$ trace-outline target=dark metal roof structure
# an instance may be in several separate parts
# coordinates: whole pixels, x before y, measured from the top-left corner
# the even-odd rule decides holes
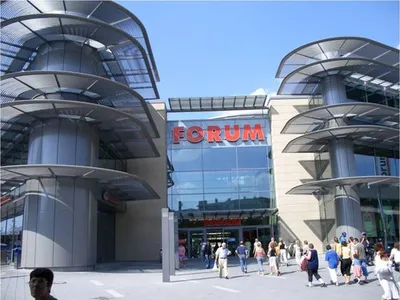
[[[266,108],[267,95],[251,95],[249,96],[241,96],[219,97],[209,97],[173,98],[169,98],[170,112],[191,112],[210,111],[233,110],[261,109]]]
[[[310,132],[318,129],[328,121],[339,118],[349,121],[351,126],[351,121],[355,121],[377,125],[381,125],[399,129],[399,116],[400,112],[398,109],[379,104],[359,102],[347,102],[349,103],[338,104],[314,108],[301,113],[290,119],[280,133],[289,134],[301,134]]]
[[[138,158],[160,156],[157,149],[143,124],[132,115],[116,109],[101,105],[78,101],[53,100],[48,99],[44,100],[25,100],[6,103],[0,105],[1,111],[2,135],[1,133],[2,155],[12,149],[18,142],[22,140],[24,135],[28,133],[30,128],[35,121],[47,122],[45,120],[61,118],[84,121],[90,124],[96,125],[99,130],[99,138],[103,143],[107,144],[118,154],[121,159]]]
[[[33,164],[31,165],[24,165],[2,166],[0,172],[2,184],[1,188],[2,192],[9,191],[14,187],[18,187],[26,181],[30,179],[52,178],[59,177],[66,177],[78,179],[93,180],[103,187],[117,196],[119,200],[128,201],[154,199],[160,199],[157,194],[146,182],[139,177],[134,175],[119,171],[108,169],[84,166],[60,165]]]
[[[333,139],[342,138],[347,138],[352,139],[354,144],[359,145],[369,146],[377,148],[397,150],[399,146],[399,130],[383,126],[373,125],[352,125],[350,126],[345,126],[328,128],[305,134],[290,141],[284,149],[283,152],[290,153],[303,153],[324,152],[328,151],[328,142]]]
[[[38,2],[3,1],[1,5],[2,13],[1,31],[2,35],[2,73],[17,72],[27,68],[37,52],[39,46],[50,41],[69,40],[96,48],[102,58],[102,62],[108,77],[134,88],[146,99],[158,99],[159,95],[155,82],[159,80],[158,73],[145,29],[138,19],[128,11],[112,1],[79,1],[79,5],[73,1],[53,1],[45,4]]]
[[[279,89],[278,94],[305,95],[312,95],[320,93],[319,86],[319,82],[324,76],[340,74],[345,78],[345,82],[363,86],[367,86],[373,90],[381,91],[385,88],[388,93],[397,94],[400,89],[399,80],[399,50],[375,41],[369,39],[358,37],[335,37],[312,42],[302,46],[292,51],[284,57],[279,66],[276,75],[277,78],[285,78]]]
[[[130,113],[145,126],[151,137],[159,137],[157,130],[146,103],[140,95],[130,88],[123,84],[102,77],[86,74],[62,71],[27,71],[9,74],[1,76],[1,82],[2,88],[0,94],[0,103],[11,102],[21,100],[29,100],[37,98],[51,98],[50,94],[57,93],[69,93],[89,98],[91,102],[120,109]]]
[[[272,208],[268,209],[263,209],[229,210],[216,210],[204,211],[194,210],[176,211],[182,219],[215,219],[224,217],[235,218],[241,218],[269,216],[275,215],[279,210],[276,208]]]
[[[399,67],[386,65],[371,59],[342,57],[338,58],[326,59],[303,66],[295,70],[284,78],[277,93],[279,94],[300,95],[314,95],[320,93],[320,83],[324,77],[332,75],[339,75],[345,78],[357,79],[365,82],[369,81],[373,82],[376,78],[388,84],[387,89],[393,89],[395,92],[400,90],[399,81]]]
[[[352,186],[350,187],[359,186],[368,186],[379,185],[380,187],[389,186],[399,186],[400,182],[398,177],[394,176],[358,176],[354,177],[349,177],[328,179],[316,181],[309,182],[296,186],[287,192],[286,194],[290,194],[305,195],[312,194],[318,191],[324,192],[328,192],[338,186]]]

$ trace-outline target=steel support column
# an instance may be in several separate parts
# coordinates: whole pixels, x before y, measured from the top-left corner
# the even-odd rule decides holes
[[[348,236],[359,237],[363,227],[361,215],[361,210],[360,201],[357,188],[347,187],[336,187],[334,196],[335,200],[336,224],[336,235],[340,236],[342,232],[346,232]],[[333,178],[356,176],[355,158],[352,141],[343,137],[331,141],[329,145],[330,160]],[[327,76],[322,81],[322,93],[325,105],[330,105],[343,103],[347,102],[346,90],[343,80],[340,76]],[[344,121],[341,115],[337,115],[327,124],[330,127],[340,126]]]
[[[169,225],[169,209],[167,208],[163,208],[161,209],[162,225],[162,281],[165,282],[170,282],[170,246]]]

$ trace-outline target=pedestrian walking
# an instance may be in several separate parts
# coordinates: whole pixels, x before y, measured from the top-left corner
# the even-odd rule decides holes
[[[345,278],[345,284],[348,285],[350,284],[351,268],[352,262],[351,255],[351,251],[346,241],[344,241],[343,243],[342,241],[341,256],[341,272],[342,274]]]
[[[264,271],[263,266],[264,260],[266,256],[266,254],[263,248],[262,249],[262,245],[259,241],[256,246],[255,254],[256,260],[257,258],[258,270],[258,274],[263,276],[264,275]]]
[[[209,241],[208,240],[204,249],[204,254],[206,266],[206,269],[208,269],[210,268],[212,251],[212,247]]]
[[[385,294],[382,296],[382,300],[399,299],[399,288],[397,283],[395,282],[394,277],[392,263],[389,259],[384,250],[383,246],[380,242],[379,245],[376,245],[376,249],[378,249],[375,261],[375,273],[377,276],[380,284]]]
[[[302,247],[301,242],[300,240],[296,240],[294,247],[295,253],[295,258],[297,266],[298,271],[301,271],[301,266],[300,268],[302,257],[302,251],[303,251]]]
[[[287,248],[285,243],[281,237],[279,240],[279,260],[280,264],[286,264],[286,266],[289,266],[287,256]]]
[[[248,248],[244,245],[243,241],[240,241],[240,244],[235,251],[239,258],[240,265],[242,273],[247,273],[247,259],[249,256],[249,252]]]
[[[309,249],[306,255],[306,259],[308,260],[307,268],[308,274],[308,287],[312,287],[313,276],[321,283],[321,287],[326,287],[325,283],[321,277],[318,272],[319,264],[318,255],[317,250],[314,249],[314,245],[311,243],[309,243],[308,246]]]
[[[216,260],[218,260],[219,266],[219,277],[222,278],[229,279],[228,274],[228,255],[229,255],[232,253],[227,249],[225,241],[217,251],[216,254]]]
[[[340,258],[336,251],[332,249],[333,248],[329,245],[327,245],[326,248],[327,251],[325,255],[325,261],[329,262],[328,263],[328,268],[331,280],[331,284],[336,284],[334,285],[339,286],[337,275],[337,269],[339,262]]]
[[[206,243],[203,238],[200,244],[200,258],[202,262],[205,262],[205,251],[207,243]]]
[[[334,237],[333,246],[333,250],[335,250],[339,257],[340,259],[341,251],[341,247],[342,247],[341,243],[337,237]],[[341,263],[339,259],[338,269],[337,272],[337,276],[341,276],[340,267],[340,263]]]
[[[354,255],[353,253],[354,261],[354,268],[357,269],[357,275],[356,279],[357,283],[361,282],[361,272],[364,277],[364,283],[368,283],[368,272],[366,259],[366,255],[365,246],[360,242],[358,238],[354,238],[353,242],[354,246]],[[355,269],[353,273],[356,273]]]
[[[400,283],[400,243],[398,242],[394,244],[394,248],[391,251],[390,257],[389,259],[394,262],[394,275],[396,282]]]
[[[277,253],[276,249],[277,247],[277,243],[271,241],[269,245],[268,253],[267,254],[269,258],[270,274],[270,275],[274,275],[275,274],[280,277],[280,273],[277,260]]]

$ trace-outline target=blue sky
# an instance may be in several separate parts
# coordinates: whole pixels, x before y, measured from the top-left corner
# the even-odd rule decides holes
[[[264,88],[271,92],[276,92],[280,83],[274,76],[282,58],[290,51],[306,43],[325,38],[336,36],[361,36],[373,39],[395,47],[399,46],[399,5],[398,1],[388,2],[148,2],[118,1],[124,6],[134,13],[144,24],[148,32],[161,80],[158,84],[161,99],[166,100],[171,97],[189,97],[247,95],[260,88]]]

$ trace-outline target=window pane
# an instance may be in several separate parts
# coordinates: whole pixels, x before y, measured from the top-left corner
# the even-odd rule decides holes
[[[248,193],[241,193],[240,196],[240,209],[266,209],[271,208],[271,193],[269,192],[252,192]]]
[[[204,197],[204,206],[205,210],[209,211],[212,210],[226,210],[239,209],[239,202],[238,197],[236,193],[228,193],[224,194],[205,194]]]
[[[183,212],[198,211],[198,210],[202,211],[204,210],[203,203],[202,198],[203,200],[203,195],[201,194],[196,194],[194,195],[172,195],[173,202],[173,209],[177,211]]]
[[[373,156],[361,155],[357,155],[359,154],[355,155],[356,167],[356,171],[358,176],[363,176],[374,175],[376,174],[375,169],[375,159]]]
[[[237,149],[238,161],[238,167],[241,168],[266,168],[267,164],[267,147],[240,147]]]
[[[172,177],[175,184],[172,188],[172,193],[175,194],[192,194],[203,193],[203,181],[202,177],[203,177],[201,172],[174,172],[173,174],[172,172]]]
[[[233,181],[235,177],[236,171],[216,171],[212,172],[204,172],[204,193],[229,193],[237,191],[237,187]]]
[[[228,148],[215,149],[217,148],[207,149],[203,149],[203,164],[204,170],[213,170],[236,169],[236,148],[232,147],[226,147]]]
[[[180,171],[201,170],[202,168],[202,150],[200,149],[181,149],[179,150],[172,150],[172,163],[175,171]]]
[[[253,169],[251,170],[239,170],[235,180],[236,185],[237,185],[240,192],[266,191],[270,189],[272,179],[272,175],[270,175],[268,170],[262,169]]]

